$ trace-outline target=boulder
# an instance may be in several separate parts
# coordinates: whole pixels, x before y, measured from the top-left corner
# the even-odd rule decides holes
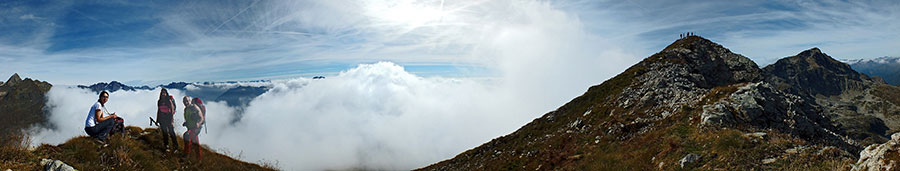
[[[689,154],[688,154],[679,161],[679,164],[681,168],[686,168],[684,167],[690,166],[696,162],[701,159],[701,156],[696,154],[691,153]]]
[[[69,165],[59,160],[46,159],[42,159],[41,161],[41,165],[44,166],[44,170],[49,171],[76,171],[78,170]]]
[[[873,144],[868,146],[860,152],[860,157],[858,161],[852,170],[857,171],[861,171],[865,170],[869,171],[892,170],[897,167],[897,161],[888,159],[891,155],[900,155],[900,152],[898,152],[898,141],[900,141],[900,133],[896,133],[892,135],[889,141],[882,144]]]

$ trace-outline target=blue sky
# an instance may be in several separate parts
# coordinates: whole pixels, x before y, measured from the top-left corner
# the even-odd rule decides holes
[[[835,58],[850,59],[900,55],[900,1],[664,1],[440,1],[394,1],[318,0],[306,1],[252,0],[230,1],[79,1],[7,0],[0,2],[0,61],[0,76],[15,73],[57,84],[87,84],[115,80],[133,84],[160,84],[173,81],[215,81],[273,79],[321,75],[332,75],[360,64],[389,61],[402,65],[409,71],[421,76],[486,77],[502,75],[504,69],[533,63],[506,62],[497,54],[508,52],[497,48],[517,49],[517,42],[501,41],[505,33],[530,33],[516,36],[529,36],[532,31],[551,36],[527,40],[551,46],[571,39],[555,39],[555,34],[578,34],[558,36],[579,39],[573,50],[578,53],[548,51],[539,55],[552,60],[568,60],[563,55],[590,56],[619,64],[610,72],[616,72],[659,50],[676,39],[679,33],[691,31],[717,42],[764,65],[813,47],[818,47]],[[592,50],[615,51],[619,57],[610,57]],[[535,16],[560,16],[567,19],[563,22]],[[540,4],[543,8],[533,8],[522,4]]]

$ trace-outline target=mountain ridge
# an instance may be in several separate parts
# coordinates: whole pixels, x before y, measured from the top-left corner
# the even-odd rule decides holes
[[[46,127],[54,126],[46,123],[48,117],[44,109],[45,103],[47,99],[45,95],[53,85],[44,81],[36,80],[29,78],[23,79],[15,72],[7,81],[0,86],[0,112],[0,118],[8,118],[0,120],[0,136],[8,135],[14,133],[20,129],[30,127],[35,124]]]
[[[877,77],[883,79],[887,83],[896,86],[900,86],[900,57],[880,57],[872,59],[842,60],[842,62],[849,64],[853,69],[861,73],[863,73],[873,77]]]
[[[866,80],[865,75],[855,76],[844,65],[834,64],[832,59],[816,47],[784,60],[796,61],[767,66],[761,69],[750,60],[700,36],[689,36],[675,42],[610,79],[589,88],[587,92],[555,110],[545,114],[512,133],[499,137],[447,160],[429,165],[421,170],[594,170],[627,169],[651,170],[681,168],[718,169],[822,169],[827,170],[848,169],[855,160],[863,146],[884,142],[887,129],[870,127],[872,123],[897,118],[900,112],[881,115],[870,112],[843,113],[836,110],[849,106],[870,108],[845,97],[863,97],[885,109],[898,107],[896,103],[873,95],[874,87],[890,86]],[[817,77],[826,80],[838,80],[842,83],[834,87],[814,88],[798,88],[794,85]],[[808,60],[820,67],[793,66]],[[853,86],[858,82],[864,86]]]
[[[220,83],[229,83],[227,84],[239,83],[234,81],[224,82],[207,82],[199,83],[173,82],[168,84],[151,87],[145,85],[139,87],[126,85],[116,81],[112,81],[109,83],[101,82],[89,86],[79,85],[76,87],[90,90],[96,93],[103,91],[111,92],[120,91],[152,90],[159,87],[184,91],[186,96],[198,97],[205,100],[218,101],[225,102],[227,106],[242,108],[247,106],[252,99],[266,92],[270,89],[270,86],[249,86],[239,85],[224,89],[221,89],[215,86],[211,86]],[[194,89],[188,89],[187,86],[192,86],[197,87]],[[266,82],[263,80],[258,81],[248,81],[251,82]]]

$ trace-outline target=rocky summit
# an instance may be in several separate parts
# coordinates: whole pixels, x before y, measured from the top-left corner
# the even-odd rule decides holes
[[[751,60],[707,39],[697,36],[689,36],[676,41],[661,51],[632,66],[620,74],[598,85],[590,87],[587,92],[553,111],[549,112],[511,133],[464,152],[450,159],[427,166],[421,170],[637,170],[711,169],[738,170],[759,169],[798,170],[850,170],[860,158],[860,152],[870,151],[878,144],[888,142],[887,133],[897,132],[900,88],[885,84],[855,71],[847,65],[837,61],[816,48],[783,59],[762,69]],[[890,160],[897,157],[888,157],[873,158]]]
[[[52,126],[45,123],[47,116],[43,110],[46,100],[45,95],[53,85],[43,81],[35,80],[29,78],[23,79],[17,74],[13,74],[4,84],[0,84],[0,119],[0,132],[0,136],[4,136],[8,134],[17,132],[34,124],[43,124],[43,126]],[[4,138],[0,143],[8,143]]]

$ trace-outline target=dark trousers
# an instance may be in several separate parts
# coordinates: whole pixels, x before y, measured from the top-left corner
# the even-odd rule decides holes
[[[173,145],[172,147],[177,147],[178,145],[176,135],[174,131],[173,118],[173,114],[163,113],[158,113],[157,116],[158,122],[162,135],[165,147],[166,146],[168,146],[169,142],[170,138]]]
[[[114,127],[115,123],[114,119],[108,119],[99,123],[93,127],[85,127],[85,132],[90,136],[94,138],[96,138],[102,141],[105,141],[111,129]]]

